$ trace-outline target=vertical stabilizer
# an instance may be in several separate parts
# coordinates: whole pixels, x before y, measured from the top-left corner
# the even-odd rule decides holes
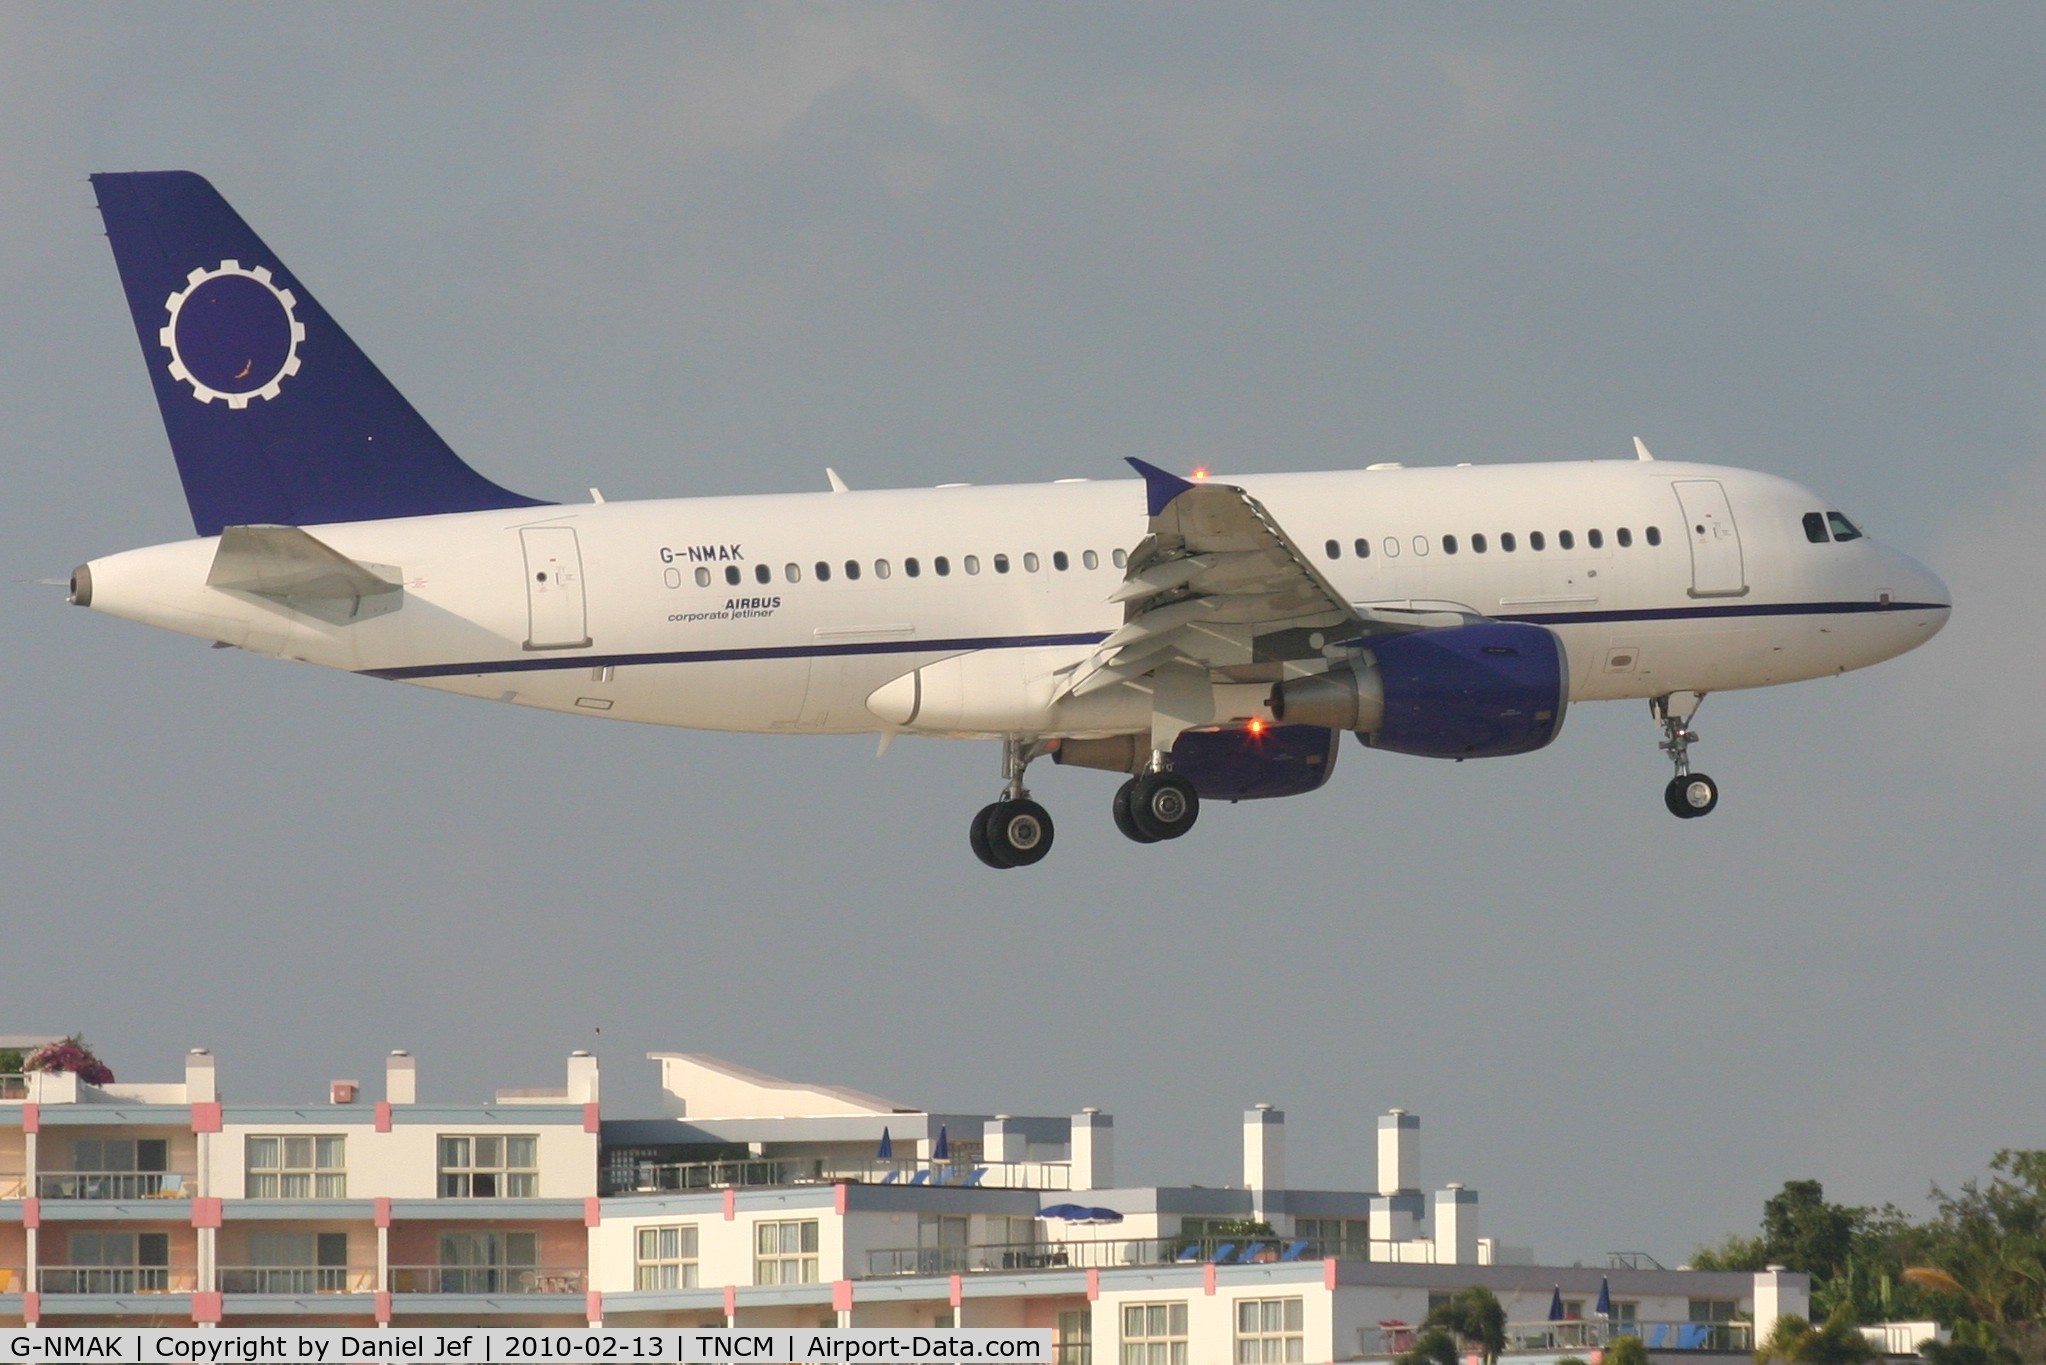
[[[543,505],[497,486],[465,465],[208,182],[190,171],[102,173],[91,177],[196,529],[209,536],[232,524],[304,525]]]

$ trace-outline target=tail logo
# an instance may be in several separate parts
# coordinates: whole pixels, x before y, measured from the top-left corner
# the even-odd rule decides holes
[[[296,374],[302,364],[298,353],[307,331],[294,312],[297,301],[290,290],[277,286],[268,267],[246,267],[231,258],[212,270],[194,269],[187,278],[187,286],[166,299],[168,318],[158,337],[170,355],[169,374],[190,386],[196,400],[206,403],[224,399],[230,409],[245,409],[252,398],[273,399],[279,394],[283,379]]]

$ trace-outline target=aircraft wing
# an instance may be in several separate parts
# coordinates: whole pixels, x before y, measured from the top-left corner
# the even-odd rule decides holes
[[[1071,676],[1064,691],[1073,697],[1146,676],[1172,663],[1202,667],[1240,681],[1276,680],[1326,669],[1332,647],[1382,633],[1415,629],[1416,623],[1382,618],[1349,605],[1255,498],[1242,488],[1224,484],[1191,482],[1132,458],[1147,485],[1150,532],[1129,557],[1123,586],[1109,599],[1125,604],[1125,621]]]

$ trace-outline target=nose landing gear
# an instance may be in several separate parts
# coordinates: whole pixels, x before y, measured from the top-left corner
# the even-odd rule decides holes
[[[1687,749],[1700,737],[1689,725],[1704,698],[1702,693],[1678,692],[1651,699],[1651,711],[1665,734],[1658,746],[1673,762],[1675,775],[1666,787],[1664,795],[1666,808],[1678,818],[1689,819],[1709,814],[1719,802],[1719,790],[1715,780],[1701,773],[1692,773]]]
[[[1022,778],[1029,762],[1041,752],[1035,741],[1010,739],[1003,744],[1004,797],[975,813],[968,831],[973,853],[986,865],[999,870],[1027,866],[1042,860],[1052,848],[1055,827],[1047,810],[1029,798]]]

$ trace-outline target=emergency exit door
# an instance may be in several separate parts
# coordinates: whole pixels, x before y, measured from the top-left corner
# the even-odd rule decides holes
[[[592,642],[587,632],[586,605],[578,540],[573,527],[530,527],[521,529],[529,611],[529,634],[523,648],[530,650],[587,648]]]
[[[1718,480],[1677,480],[1672,485],[1685,517],[1684,533],[1690,545],[1693,572],[1692,597],[1744,596],[1747,590],[1740,538],[1723,485]]]

